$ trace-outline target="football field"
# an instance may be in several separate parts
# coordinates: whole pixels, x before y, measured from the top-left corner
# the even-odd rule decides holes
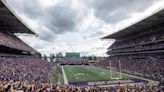
[[[107,81],[119,79],[130,79],[133,77],[120,73],[116,72],[112,72],[109,70],[107,70],[105,69],[92,66],[64,66],[65,75],[66,75],[68,82],[84,82],[88,81],[86,82],[101,81]]]

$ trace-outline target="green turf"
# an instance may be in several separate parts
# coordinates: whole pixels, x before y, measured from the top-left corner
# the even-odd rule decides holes
[[[120,79],[120,73],[112,72],[112,77],[111,79],[110,71],[105,69],[99,68],[92,66],[65,66],[64,68],[67,78],[69,82],[76,82],[89,81],[87,82],[92,81],[102,81],[109,80]],[[122,75],[121,79],[128,79],[132,78],[130,76]]]
[[[50,83],[57,83],[56,76],[56,67],[53,67],[49,74]]]

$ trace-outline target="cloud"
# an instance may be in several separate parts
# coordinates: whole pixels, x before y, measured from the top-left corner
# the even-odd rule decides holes
[[[37,0],[24,0],[23,3],[22,12],[26,14],[27,17],[34,19],[36,19],[42,16],[43,14],[44,9],[42,8],[41,7]]]
[[[61,4],[51,7],[48,8],[46,12],[45,10],[45,15],[43,19],[44,22],[42,22],[43,24],[44,25],[55,33],[58,34],[64,33],[66,32],[70,32],[74,31],[74,30],[76,27],[78,23],[82,17],[79,17],[78,13],[80,13],[75,9],[74,9],[67,5],[59,5]]]
[[[34,39],[35,38],[24,37],[20,38],[42,53],[50,53],[67,52],[71,51],[80,52],[83,54],[90,55],[94,54],[97,55],[105,55],[106,50],[114,41],[105,42],[99,39],[103,37],[102,35],[106,36],[107,34],[112,33],[117,31],[125,24],[132,23],[132,21],[129,21],[135,14],[137,19],[140,17],[135,13],[140,13],[141,15],[145,15],[148,13],[143,13],[152,5],[158,4],[153,2],[158,0],[99,0],[43,0],[7,0],[11,6],[23,20],[23,21],[29,25],[31,29],[39,35],[39,37]],[[154,11],[151,8],[149,12]]]
[[[151,6],[156,0],[148,0],[150,1],[144,0],[139,0],[141,1],[135,0],[95,0],[97,1],[93,0],[85,0],[85,3],[87,3],[88,7],[92,8],[94,11],[95,16],[100,19],[106,22],[111,23],[116,23],[120,21],[130,17],[132,13],[138,12],[142,12],[143,11],[147,8]]]
[[[52,33],[54,35],[62,34],[67,32],[78,31],[77,29],[76,31],[77,26],[83,19],[86,12],[78,8],[83,8],[81,7],[77,8],[73,7],[72,3],[71,2],[70,0],[62,0],[58,3],[47,7],[42,6],[41,0],[8,0],[8,1],[14,9],[15,10],[19,13],[17,14],[22,14],[29,19],[33,21],[37,21],[39,26],[42,27],[44,27],[44,29],[41,29],[41,31],[44,31],[45,27],[47,29],[49,30],[45,32],[49,32],[46,37],[44,33],[40,33],[41,38],[45,39],[48,35],[49,36],[51,37]],[[37,30],[39,29],[34,29],[34,31]],[[20,3],[17,2],[21,1],[20,2]],[[14,4],[11,4],[12,3]]]
[[[42,32],[39,32],[39,39],[44,40],[50,42],[52,42],[58,37],[55,35],[54,34],[51,30],[41,27],[38,29]]]
[[[93,38],[94,36],[94,38],[97,37],[102,37],[100,36],[104,35],[104,33],[100,31],[99,31],[92,33],[87,36],[83,36],[83,39]]]
[[[40,18],[38,17],[43,16],[44,9],[43,9],[39,3],[39,0],[20,0],[22,1],[18,0],[7,0],[9,4],[10,4],[13,9],[14,7],[15,12],[16,10],[17,12],[25,15],[31,19],[35,19],[33,20]]]

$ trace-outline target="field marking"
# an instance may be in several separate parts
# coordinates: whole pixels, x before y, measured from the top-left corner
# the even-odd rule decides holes
[[[126,73],[120,73],[120,72],[112,71],[112,73],[120,74],[132,78],[142,79],[142,80],[145,80],[148,81],[148,83],[157,83],[157,81],[151,80],[150,79],[144,78],[143,77],[135,76],[136,75],[126,74]],[[97,77],[102,77],[102,78],[105,78],[103,77],[103,74],[100,74],[106,72],[106,71],[110,71],[108,69],[105,69],[100,67],[90,66],[89,67],[87,66],[87,67],[85,67],[87,69],[93,68],[93,71],[94,69],[99,69],[102,70],[102,72],[99,72],[99,74],[100,76]],[[75,78],[75,80],[78,80],[79,78],[78,76],[75,75],[79,75],[79,73],[74,74],[74,72],[68,68],[69,72],[72,73],[72,78]],[[64,71],[63,74],[65,73],[66,78],[70,79],[68,76],[66,76],[65,70]],[[70,67],[75,67],[75,66],[70,66]],[[63,79],[64,79],[64,75],[63,75]],[[112,79],[109,79],[112,80]],[[67,81],[68,82],[68,80]],[[84,67],[83,67],[84,68]],[[75,69],[76,70],[76,69]],[[81,74],[80,74],[81,75]],[[87,76],[86,76],[87,77]],[[129,79],[129,78],[128,79]],[[69,80],[70,81],[70,80]],[[65,83],[65,82],[64,83]]]
[[[125,73],[120,73],[123,75],[124,75],[136,78],[148,81],[149,82],[159,82],[154,80],[153,80],[141,77],[139,77],[134,75],[130,75]],[[117,73],[118,73],[118,72],[117,71]]]
[[[153,80],[141,77],[137,76],[124,73],[120,72],[122,73],[114,71],[113,71],[111,72],[120,73],[122,75],[128,76],[134,78],[136,78],[148,81],[149,82],[159,82],[154,80]],[[100,67],[93,66],[93,67],[101,69],[107,70],[109,69],[105,69]]]
[[[63,78],[64,80],[64,84],[68,85],[69,84],[67,79],[65,71],[63,66],[61,66],[62,70]]]

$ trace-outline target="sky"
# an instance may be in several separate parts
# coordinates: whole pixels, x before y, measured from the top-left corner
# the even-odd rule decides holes
[[[70,52],[79,52],[83,55],[87,55],[106,56],[106,52],[108,47],[115,41],[110,39],[105,40],[99,39],[110,34],[114,33],[147,17],[158,11],[163,8],[164,4],[164,0],[6,0],[8,4],[16,13],[29,28],[39,36],[18,36],[20,38],[38,51],[44,54],[56,53],[63,52],[61,53]]]

